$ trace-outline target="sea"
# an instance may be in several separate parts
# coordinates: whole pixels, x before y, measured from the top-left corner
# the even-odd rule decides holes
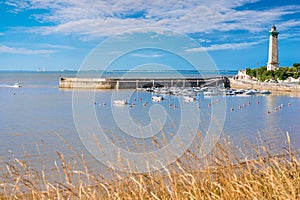
[[[142,151],[147,152],[155,151],[161,148],[153,145],[153,141],[162,145],[167,145],[186,124],[194,120],[201,122],[195,125],[197,130],[201,131],[204,135],[216,130],[217,122],[213,122],[214,108],[222,103],[221,116],[222,121],[220,130],[216,135],[221,138],[230,138],[235,147],[243,147],[245,142],[255,145],[267,145],[273,154],[281,153],[291,146],[295,151],[300,151],[300,97],[288,93],[279,95],[278,94],[247,96],[230,96],[206,98],[199,96],[193,104],[183,103],[181,97],[167,96],[160,102],[151,101],[153,94],[149,92],[132,90],[83,90],[59,89],[59,77],[76,77],[77,71],[56,71],[48,72],[26,71],[0,71],[0,163],[6,163],[13,162],[16,158],[38,166],[43,162],[48,166],[54,167],[54,163],[58,160],[58,154],[63,154],[68,161],[76,163],[83,154],[92,170],[99,170],[103,165],[101,157],[93,153],[92,139],[84,136],[92,135],[96,137],[98,129],[106,135],[105,139],[99,137],[94,140],[109,139],[113,145],[103,145],[103,148],[113,151],[113,147],[132,152],[137,154]],[[234,70],[216,72],[210,71],[202,72],[202,76],[211,77],[218,75],[225,76],[232,76],[238,73]],[[173,76],[168,72],[147,72],[140,71],[132,73],[133,77],[166,75]],[[130,105],[118,106],[113,105],[113,100],[126,98]],[[105,77],[121,77],[125,71],[114,71],[105,73]],[[193,71],[181,71],[185,76],[196,77],[200,74]],[[98,127],[93,128],[92,120],[98,122]],[[10,87],[16,83],[20,84],[20,88]],[[148,125],[158,123],[148,129],[144,129]],[[182,140],[191,146],[193,142]],[[85,98],[92,95],[93,99]],[[186,115],[186,109],[190,109]],[[87,110],[93,110],[88,114]],[[186,116],[191,118],[185,120]],[[86,124],[85,128],[80,126]],[[162,142],[166,137],[167,141]]]

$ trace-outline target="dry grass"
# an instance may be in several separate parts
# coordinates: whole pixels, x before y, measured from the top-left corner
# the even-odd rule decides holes
[[[46,167],[40,171],[36,169],[28,163],[15,158],[15,162],[5,164],[2,168],[2,176],[0,182],[0,199],[300,199],[300,164],[298,158],[290,147],[287,147],[285,154],[272,156],[271,157],[266,147],[254,148],[255,147],[247,148],[247,152],[239,152],[227,141],[222,140],[222,143],[217,144],[213,151],[204,159],[198,159],[191,152],[187,152],[184,157],[178,160],[170,166],[166,166],[160,171],[150,172],[141,174],[131,173],[125,175],[113,170],[109,171],[114,179],[110,179],[104,178],[101,174],[90,171],[83,155],[78,157],[82,165],[78,168],[66,160],[62,154],[58,153],[58,158],[55,171],[58,177],[54,180],[47,179],[46,171]],[[240,155],[248,155],[249,159],[245,156]]]

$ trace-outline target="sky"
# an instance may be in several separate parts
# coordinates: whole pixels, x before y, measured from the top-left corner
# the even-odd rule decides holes
[[[300,55],[298,50],[300,46],[300,0],[212,0],[208,1],[200,0],[157,0],[153,1],[131,0],[109,0],[105,1],[93,0],[0,0],[0,70],[56,70],[73,69],[78,70],[88,58],[92,51],[100,45],[102,50],[98,60],[109,58],[109,55],[120,49],[125,49],[116,37],[128,32],[132,33],[127,43],[127,47],[134,46],[135,41],[146,41],[138,35],[131,32],[137,30],[151,28],[151,30],[167,30],[176,33],[174,37],[188,37],[198,45],[192,46],[184,44],[185,38],[180,41],[172,40],[166,50],[174,45],[181,46],[185,56],[196,56],[204,51],[220,70],[242,69],[266,65],[268,55],[269,29],[275,24],[279,33],[279,58],[280,66],[290,66],[294,63],[300,63]],[[134,60],[141,60],[145,63],[154,63],[167,64],[176,68],[185,69],[185,62],[170,58],[175,55],[167,51],[156,49],[142,49],[138,51],[132,51],[117,62],[113,62],[115,69],[122,69],[127,65],[131,67],[137,64]],[[109,41],[105,48],[102,44]],[[151,38],[157,33],[152,33]],[[165,31],[158,33],[163,35]]]

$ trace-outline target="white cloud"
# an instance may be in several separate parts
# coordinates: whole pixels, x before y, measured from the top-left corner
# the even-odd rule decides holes
[[[295,31],[292,33],[288,33],[280,34],[279,36],[279,40],[284,40],[284,39],[300,41],[299,34],[300,36],[300,31],[298,30],[299,31]]]
[[[15,54],[32,55],[47,55],[55,52],[57,51],[51,50],[36,50],[21,48],[10,47],[2,45],[1,47],[0,45],[0,53],[6,53]]]
[[[42,47],[44,47],[54,49],[74,49],[74,47],[66,45],[51,44],[45,43],[47,44],[36,44]]]
[[[137,57],[151,58],[162,57],[163,55],[155,53],[149,53],[151,54],[147,53],[144,54],[140,53],[133,53],[129,54],[129,55]]]
[[[209,43],[213,41],[206,39],[204,39],[201,38],[197,40],[201,43]]]
[[[295,27],[299,29],[300,25],[300,20],[286,20],[288,21],[281,22],[280,25],[279,24],[281,30],[287,30],[291,27]]]
[[[216,44],[212,45],[208,47],[202,47],[186,49],[185,51],[188,52],[192,53],[195,52],[212,51],[223,50],[231,49],[232,50],[241,49],[250,47],[259,43],[260,42],[244,42],[242,43],[234,43]]]
[[[208,2],[203,0],[187,0],[183,1],[171,0],[142,1],[130,0],[123,1],[115,0],[105,1],[83,0],[28,0],[27,2],[15,0],[9,0],[8,3],[15,8],[16,12],[21,12],[21,10],[36,9],[45,9],[50,11],[50,13],[44,14],[35,14],[34,17],[41,22],[51,22],[56,25],[51,26],[41,27],[34,29],[35,32],[43,34],[52,34],[56,33],[63,34],[77,34],[84,38],[94,38],[113,35],[130,29],[146,27],[167,28],[184,33],[198,33],[196,32],[211,33],[218,31],[223,32],[241,30],[256,32],[266,31],[272,23],[278,23],[286,28],[295,27],[299,26],[299,23],[281,23],[282,16],[300,12],[300,6],[285,6],[277,7],[266,10],[241,10],[236,8],[245,4],[260,1],[258,0],[212,0]]]

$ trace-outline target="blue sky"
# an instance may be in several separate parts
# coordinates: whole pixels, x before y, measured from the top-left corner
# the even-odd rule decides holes
[[[111,37],[122,32],[139,28],[151,27],[155,29],[167,29],[189,36],[203,48],[184,49],[186,53],[194,54],[206,50],[219,69],[236,69],[266,65],[268,48],[268,32],[272,25],[276,25],[279,32],[279,60],[281,66],[290,66],[296,62],[300,62],[300,55],[298,50],[300,45],[300,0],[213,0],[209,1],[199,0],[166,0],[146,1],[126,0],[122,1],[114,0],[107,1],[81,0],[1,0],[0,5],[0,70],[29,70],[44,69],[49,70],[78,69],[89,54],[98,44]],[[145,63],[155,62],[161,63],[168,59],[168,64],[173,65],[167,55],[162,51],[156,52],[152,50],[131,53],[127,58],[122,57],[122,67],[127,64],[132,65],[134,59],[143,59]],[[174,66],[179,62],[174,59]],[[107,56],[104,50],[102,57]],[[111,53],[109,48],[106,53]]]

